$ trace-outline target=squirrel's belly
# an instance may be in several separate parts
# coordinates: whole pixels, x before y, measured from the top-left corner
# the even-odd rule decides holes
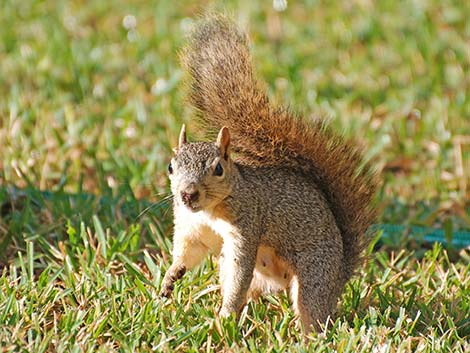
[[[252,282],[249,290],[248,297],[255,298],[262,294],[273,293],[286,289],[289,286],[292,279],[292,271],[286,262],[277,256],[273,248],[266,246],[260,246],[257,253],[256,264]]]

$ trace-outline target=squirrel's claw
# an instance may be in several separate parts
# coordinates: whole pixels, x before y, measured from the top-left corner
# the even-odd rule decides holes
[[[159,294],[161,296],[159,297],[170,298],[172,293],[172,292],[174,288],[174,284],[164,284]]]

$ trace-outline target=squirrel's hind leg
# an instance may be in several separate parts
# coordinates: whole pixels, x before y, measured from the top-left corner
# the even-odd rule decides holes
[[[300,253],[296,262],[301,266],[296,266],[295,273],[292,279],[290,289],[291,298],[294,309],[299,316],[306,332],[310,332],[313,328],[317,330],[321,329],[321,324],[325,324],[329,317],[334,314],[340,290],[337,285],[340,274],[341,264],[338,260],[342,258],[342,254],[332,254],[331,251],[335,252],[335,247],[332,248],[324,244],[323,251],[308,252]],[[337,250],[341,253],[341,248]]]

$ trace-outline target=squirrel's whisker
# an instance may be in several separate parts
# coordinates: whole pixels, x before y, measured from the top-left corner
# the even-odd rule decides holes
[[[143,216],[150,211],[150,210],[165,204],[170,202],[173,198],[173,195],[169,195],[164,198],[158,201],[151,204],[145,208],[136,216],[136,220],[140,219]]]

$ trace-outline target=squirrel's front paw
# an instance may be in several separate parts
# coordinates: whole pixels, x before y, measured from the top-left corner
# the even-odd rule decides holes
[[[174,283],[178,280],[184,275],[186,271],[186,267],[183,265],[171,265],[164,277],[160,293],[160,296],[168,298],[170,297],[174,288]]]
[[[160,291],[160,296],[163,297],[169,298],[171,295],[174,288],[174,284],[172,283],[164,283]]]

